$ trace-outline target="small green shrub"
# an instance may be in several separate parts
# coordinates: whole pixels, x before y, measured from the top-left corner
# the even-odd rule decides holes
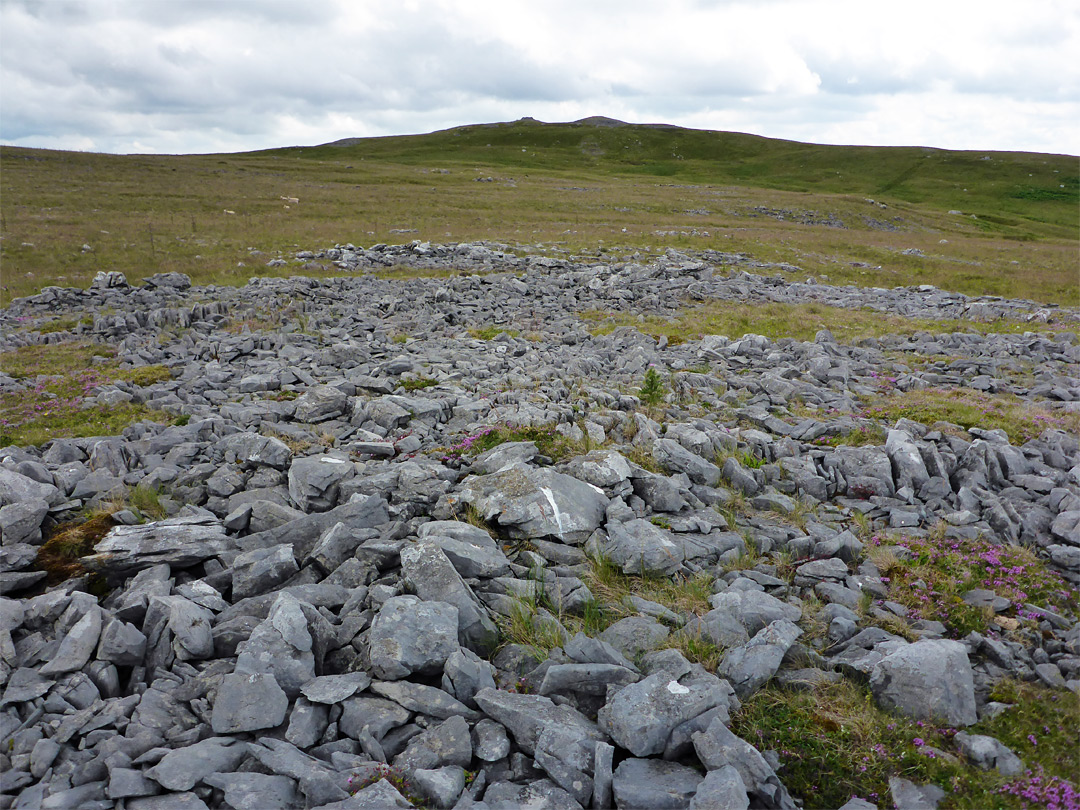
[[[165,518],[167,514],[165,509],[160,500],[163,494],[161,488],[152,488],[141,485],[137,485],[130,493],[129,497],[130,505],[147,518],[158,520]]]
[[[666,387],[657,371],[651,366],[645,373],[641,387],[639,390],[639,397],[644,405],[650,408],[654,408],[662,402],[666,392]]]

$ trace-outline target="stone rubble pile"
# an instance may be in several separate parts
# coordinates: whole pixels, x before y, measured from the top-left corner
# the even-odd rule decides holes
[[[773,679],[796,688],[850,677],[868,684],[880,707],[963,729],[1002,707],[988,701],[991,685],[1006,675],[1080,692],[1080,622],[1043,604],[1017,604],[989,590],[964,595],[1001,617],[1035,615],[1038,627],[1018,634],[950,638],[940,622],[906,617],[865,548],[859,524],[918,537],[943,524],[946,538],[1023,542],[1073,585],[1080,584],[1080,471],[1077,436],[1052,427],[1019,447],[1002,431],[894,422],[878,445],[823,444],[867,425],[859,401],[880,391],[952,386],[1017,396],[1068,411],[1079,408],[1077,311],[923,288],[874,290],[791,283],[730,269],[749,259],[713,253],[601,265],[574,259],[516,255],[497,246],[413,244],[299,254],[298,261],[329,261],[348,272],[404,264],[458,272],[445,278],[256,278],[243,288],[198,288],[174,272],[132,287],[119,273],[102,273],[88,290],[49,288],[0,312],[4,348],[81,337],[109,342],[125,365],[166,365],[173,379],[145,386],[120,382],[96,390],[99,404],[139,403],[179,418],[171,425],[139,421],[118,436],[55,440],[42,447],[0,449],[0,808],[354,808],[410,806],[391,778],[355,789],[386,772],[407,776],[412,798],[440,808],[795,808],[772,752],[760,751],[728,728],[742,702]],[[714,335],[672,346],[627,328],[593,337],[577,314],[586,310],[672,312],[684,300],[813,301],[917,317],[1026,318],[1061,324],[1058,334],[921,334],[840,344],[824,329],[814,342]],[[58,522],[138,487],[162,491],[169,518],[145,524],[129,509],[82,563],[90,574],[50,587],[34,563],[45,533]],[[564,627],[594,604],[589,561],[603,559],[627,574],[712,580],[710,611],[693,616],[632,595],[627,616],[594,637]],[[533,442],[509,442],[472,457],[462,448],[496,426],[547,427],[595,449],[564,459],[546,458]],[[956,736],[959,753],[980,766],[1018,774],[1021,760],[993,737]],[[504,643],[504,628],[525,610],[561,643],[542,661],[530,647]],[[707,639],[726,651],[715,672],[687,660],[672,644],[680,635]],[[662,409],[645,410],[636,394],[649,367],[669,375],[671,391]],[[829,638],[802,643],[810,598],[823,602]],[[88,316],[71,334],[36,331],[58,313]],[[872,623],[885,615],[908,625],[906,638]],[[483,326],[508,330],[487,341],[468,333]],[[785,579],[773,562],[782,552],[795,567]],[[110,586],[103,601],[88,592],[94,580]],[[28,384],[0,374],[5,389]],[[754,568],[729,564],[759,554]],[[899,779],[893,792],[921,789]]]

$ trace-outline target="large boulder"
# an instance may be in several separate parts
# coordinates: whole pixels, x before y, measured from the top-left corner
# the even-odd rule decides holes
[[[296,400],[295,418],[300,422],[318,423],[342,416],[348,407],[348,397],[340,390],[331,386],[319,385],[311,388]]]
[[[679,679],[664,671],[659,671],[638,682],[625,687],[613,695],[598,713],[599,726],[617,743],[639,757],[652,756],[663,752],[674,728],[718,706],[727,707],[733,696],[729,686],[712,675],[704,676],[691,674]]]
[[[870,685],[875,698],[883,707],[919,720],[931,720],[951,726],[969,726],[977,721],[973,673],[965,645],[949,640],[923,640],[903,647],[884,657],[873,666],[870,675]]]
[[[613,789],[617,808],[654,808],[658,810],[678,810],[688,807],[704,778],[699,772],[687,766],[658,759],[627,758],[615,770],[613,776]]]
[[[595,556],[605,558],[628,574],[669,576],[681,567],[685,554],[684,547],[675,541],[669,532],[644,519],[635,519],[623,523],[609,522],[606,534],[601,531],[590,540],[586,550]]]
[[[233,434],[222,439],[217,445],[217,449],[222,452],[227,462],[235,462],[249,468],[268,467],[279,470],[287,469],[292,459],[292,452],[284,442],[274,437],[263,436],[256,433],[245,432]]]
[[[708,486],[716,486],[721,480],[721,469],[716,465],[693,453],[674,440],[668,439],[660,439],[655,442],[653,449],[653,456],[663,469],[673,473],[684,473],[696,484]]]
[[[475,702],[486,715],[499,723],[508,730],[521,750],[530,755],[535,755],[538,741],[544,731],[558,730],[565,736],[578,739],[584,738],[601,739],[597,725],[582,714],[568,706],[555,704],[551,699],[538,695],[518,694],[496,689],[486,688],[476,693]]]
[[[290,499],[297,508],[306,513],[315,512],[325,512],[331,509],[337,504],[341,483],[353,477],[355,473],[354,465],[349,459],[334,455],[322,455],[296,459],[289,468],[288,485]]]
[[[403,576],[407,587],[424,601],[444,602],[456,608],[458,613],[458,632],[461,643],[480,654],[489,654],[498,642],[498,629],[475,594],[433,539],[429,538],[401,548],[400,555]]]
[[[452,605],[437,601],[422,601],[414,595],[388,598],[374,619],[369,634],[369,653],[372,672],[378,677],[387,680],[404,678],[414,674],[429,675],[441,672],[448,657],[458,649],[458,609]]]
[[[777,671],[787,651],[802,632],[795,623],[781,618],[759,631],[746,645],[729,650],[716,672],[729,680],[740,698],[746,698],[765,684]]]
[[[475,507],[486,520],[495,520],[513,539],[550,538],[572,544],[581,544],[601,525],[609,501],[601,490],[592,485],[548,468],[538,469],[518,466],[490,475],[467,478],[458,495],[461,501]]]
[[[249,639],[239,645],[235,672],[248,674],[265,673],[272,674],[277,683],[290,699],[297,697],[303,685],[314,679],[321,669],[327,645],[334,632],[329,624],[315,608],[302,602],[288,592],[282,592],[276,597],[267,617],[253,630]]]

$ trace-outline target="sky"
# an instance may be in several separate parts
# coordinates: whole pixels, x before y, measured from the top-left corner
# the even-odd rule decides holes
[[[532,118],[552,122],[602,115],[634,123],[666,123],[701,129],[733,131],[814,143],[927,146],[952,149],[1047,152],[1080,155],[1080,7],[1078,0],[906,0],[902,3],[834,0],[0,0],[0,144],[115,153],[210,153],[325,143],[342,138],[422,133],[469,124]]]

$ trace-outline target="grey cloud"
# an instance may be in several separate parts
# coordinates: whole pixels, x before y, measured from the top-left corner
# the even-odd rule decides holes
[[[136,143],[175,150],[281,146],[279,130],[286,118],[309,124],[313,133],[335,121],[355,121],[362,130],[324,137],[425,131],[484,120],[511,120],[526,114],[553,121],[610,110],[632,120],[680,122],[728,112],[744,128],[763,134],[783,132],[810,140],[823,126],[842,133],[844,121],[865,122],[891,97],[948,92],[986,99],[1037,100],[1060,110],[1075,110],[1080,75],[1060,55],[1076,37],[1076,23],[1053,25],[1036,15],[984,44],[1001,58],[966,65],[958,54],[927,52],[923,58],[904,65],[875,50],[859,53],[835,38],[818,41],[821,32],[808,30],[795,37],[778,28],[746,31],[756,46],[719,27],[719,14],[708,15],[708,24],[717,26],[715,47],[681,47],[671,14],[691,15],[702,9],[751,11],[761,4],[726,0],[686,0],[662,9],[641,0],[603,0],[604,8],[558,0],[533,15],[568,26],[551,55],[520,47],[528,29],[501,38],[494,27],[457,17],[455,6],[386,4],[367,16],[353,17],[352,10],[371,11],[374,3],[227,0],[72,2],[60,0],[0,0],[0,76],[5,94],[0,136],[5,142],[93,141],[95,148],[119,149]],[[770,0],[766,20],[784,14],[785,0]],[[1052,131],[1065,132],[1067,115],[1057,112]],[[652,32],[653,14],[665,15],[665,25]]]

